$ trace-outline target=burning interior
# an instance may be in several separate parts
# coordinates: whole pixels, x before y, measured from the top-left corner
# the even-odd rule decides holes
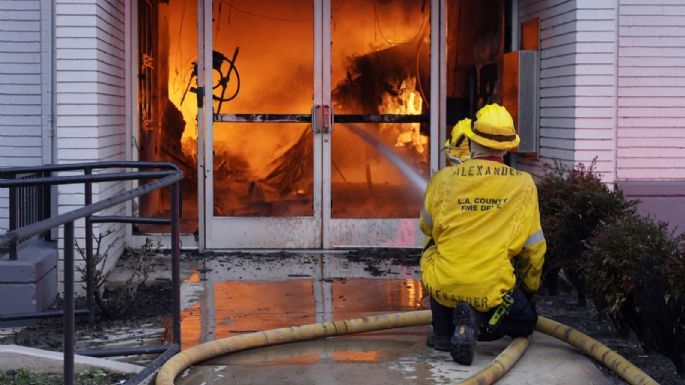
[[[214,0],[212,12],[214,122],[213,126],[214,216],[243,217],[313,216],[313,186],[315,163],[324,161],[314,153],[314,136],[310,123],[220,121],[221,114],[252,114],[256,118],[265,114],[311,115],[314,90],[314,13],[312,0],[275,0],[255,2],[244,0]],[[430,1],[409,0],[331,0],[331,68],[320,70],[330,72],[332,106],[336,115],[358,116],[388,114],[428,116],[430,103]],[[164,160],[178,163],[187,175],[183,183],[183,232],[197,231],[198,110],[197,105],[197,0],[138,1],[138,45],[139,67],[138,90],[139,133],[137,142],[140,160]],[[448,127],[489,101],[499,101],[505,6],[503,0],[472,1],[447,1],[447,81]],[[331,212],[332,218],[414,218],[421,208],[422,194],[409,187],[407,180],[379,151],[338,121],[331,136],[330,170]],[[428,119],[420,123],[354,123],[392,149],[422,175],[429,176],[430,143]],[[142,215],[155,215],[169,208],[169,201],[163,192],[141,200],[139,208]]]

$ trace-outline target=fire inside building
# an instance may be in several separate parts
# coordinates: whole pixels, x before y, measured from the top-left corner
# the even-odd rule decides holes
[[[172,161],[184,169],[182,231],[195,234],[203,225],[209,237],[220,238],[225,229],[263,228],[270,223],[287,232],[312,232],[311,240],[285,244],[294,247],[361,245],[386,246],[418,246],[415,224],[402,219],[416,219],[421,207],[423,191],[414,187],[377,147],[389,148],[425,179],[437,168],[441,145],[456,120],[470,116],[485,103],[502,102],[505,47],[509,45],[508,6],[504,0],[450,1],[436,14],[429,1],[359,1],[335,0],[323,8],[310,0],[226,1],[167,0],[138,2],[137,14],[138,70],[138,159]],[[156,215],[170,208],[168,200],[162,193],[149,196],[138,204],[141,215]],[[237,236],[229,246],[251,247],[245,237]],[[436,34],[439,18],[443,18],[446,34]],[[431,108],[432,100],[445,99],[444,108]],[[138,232],[155,232],[155,226],[140,226]],[[441,39],[444,49],[439,53],[436,40]],[[431,52],[443,59],[431,61]],[[365,140],[360,130],[374,138]],[[274,241],[271,246],[285,246]]]
[[[65,315],[64,354],[73,358],[75,321],[75,292],[85,280],[87,313],[92,323],[102,285],[113,267],[138,262],[142,267],[120,285],[130,297],[129,284],[153,269],[165,290],[151,294],[156,321],[150,324],[175,344],[135,346],[137,352],[165,351],[152,364],[159,364],[176,350],[183,332],[184,347],[234,334],[381,312],[415,310],[427,296],[415,260],[425,239],[418,226],[426,180],[448,164],[443,146],[455,123],[494,101],[507,107],[522,141],[505,161],[518,169],[540,177],[549,163],[593,169],[605,184],[641,201],[636,207],[640,214],[669,222],[673,231],[685,227],[685,80],[685,1],[659,0],[106,0],[90,1],[24,0],[0,2],[0,183],[0,292],[0,322]],[[168,270],[148,258],[158,242],[171,253]],[[197,250],[200,257],[183,259],[191,265],[181,266],[180,249]],[[50,309],[59,289],[63,291],[64,312]],[[411,330],[413,343],[394,340],[413,350],[424,335]],[[159,318],[159,307],[174,309],[171,321]],[[182,183],[181,231],[179,236],[178,183]],[[224,374],[207,365],[220,383]],[[174,290],[166,289],[169,269]],[[65,359],[65,374],[75,368]],[[275,281],[283,277],[290,291]],[[655,298],[674,298],[655,292]],[[326,365],[332,352],[325,349]]]

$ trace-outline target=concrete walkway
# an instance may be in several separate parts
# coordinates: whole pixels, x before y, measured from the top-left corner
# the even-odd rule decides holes
[[[47,373],[59,373],[63,371],[64,366],[63,357],[63,353],[14,345],[0,345],[0,371],[16,370],[18,368],[25,369],[31,371]],[[75,370],[78,372],[88,369],[93,369],[97,368],[106,370],[114,373],[129,374],[134,374],[139,372],[144,368],[140,366],[106,359],[75,355]]]
[[[416,266],[389,259],[355,260],[341,254],[320,255],[310,254],[284,256],[280,254],[266,257],[231,255],[212,258],[186,278],[183,288],[183,344],[185,348],[204,342],[253,331],[389,313],[425,309],[421,302],[424,297]],[[183,385],[243,384],[454,384],[472,375],[485,366],[505,348],[510,339],[478,344],[476,360],[472,366],[466,367],[454,363],[448,353],[435,351],[424,344],[429,325],[355,335],[287,344],[241,352],[204,362],[185,371],[176,382]],[[536,333],[528,350],[516,366],[497,384],[618,384],[623,382],[600,371],[591,360],[566,344],[550,337]]]
[[[453,363],[448,353],[439,352],[425,346],[423,333],[428,328],[412,328],[400,330],[396,329],[372,335],[338,338],[290,344],[247,351],[207,361],[184,372],[176,384],[277,384],[281,385],[298,384],[367,384],[390,385],[413,384],[455,384],[469,377],[484,367],[507,346],[509,339],[479,344],[476,360],[470,368]],[[544,385],[609,384],[622,383],[608,377],[586,358],[563,343],[541,334],[535,334],[532,343],[526,353],[513,369],[497,383],[513,385],[531,384]]]

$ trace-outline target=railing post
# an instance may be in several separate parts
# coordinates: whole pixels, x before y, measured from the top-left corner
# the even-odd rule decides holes
[[[180,302],[180,240],[179,236],[180,214],[180,182],[176,181],[172,186],[171,191],[171,237],[172,259],[172,274],[173,296],[172,318],[173,342],[181,347]]]
[[[86,298],[88,313],[88,320],[89,324],[93,324],[95,320],[94,301],[94,285],[93,278],[95,265],[93,267],[93,231],[91,219],[91,215],[84,218],[85,224],[85,252],[86,286]],[[85,202],[86,207],[92,203],[92,182],[86,182],[84,186]],[[92,169],[90,168],[84,168],[84,175],[92,175]]]
[[[49,184],[45,184],[47,185],[42,186],[42,195],[41,220],[46,219],[51,217],[51,196],[52,186]],[[44,240],[51,240],[51,231],[49,230],[42,234]],[[51,176],[51,172],[47,171],[41,174],[41,177],[47,178]]]
[[[74,337],[75,324],[74,301],[74,221],[64,224],[64,347],[64,380],[66,385],[74,385],[74,357],[75,351],[74,346],[75,342]]]
[[[12,231],[17,229],[18,222],[17,213],[18,208],[17,195],[17,191],[18,187],[9,187],[9,230]],[[18,244],[19,240],[17,239],[9,243],[9,260],[17,260],[18,256]],[[10,179],[15,179],[17,175],[13,175]]]

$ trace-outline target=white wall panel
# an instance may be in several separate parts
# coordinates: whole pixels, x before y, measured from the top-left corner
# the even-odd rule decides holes
[[[41,56],[44,43],[41,39],[41,2],[29,0],[20,1],[0,0],[0,167],[39,165],[43,160],[43,131],[42,127],[43,101],[42,69]],[[0,193],[0,234],[8,229],[8,191],[3,189]]]
[[[685,179],[685,98],[685,16],[685,2],[660,0],[620,0],[620,16],[618,26],[619,49],[618,54],[618,177],[625,180],[646,179],[650,180],[665,179]]]
[[[58,117],[57,124],[57,158],[60,163],[115,160],[124,160],[125,120],[124,2],[116,0],[97,1],[93,0],[78,1],[57,0],[56,21],[57,92],[56,97]],[[82,205],[84,197],[82,188],[60,188],[59,211],[66,212]],[[101,225],[95,232],[103,233],[111,229],[115,231],[105,241],[115,245],[110,252],[113,257],[117,257],[123,249],[124,225]],[[124,190],[123,183],[112,183],[107,186],[94,185],[93,202],[106,199]],[[123,205],[106,211],[101,215],[111,215],[123,212]],[[82,237],[84,233],[81,222],[76,224]]]
[[[551,163],[556,158],[569,164],[579,162],[588,163],[596,159],[602,170],[604,181],[611,182],[615,177],[616,88],[617,47],[616,30],[618,13],[617,0],[570,1],[538,0],[519,0],[519,17],[522,22],[538,16],[541,24],[540,121],[541,148],[539,161],[524,159],[520,161],[524,168],[533,168],[537,162]]]

